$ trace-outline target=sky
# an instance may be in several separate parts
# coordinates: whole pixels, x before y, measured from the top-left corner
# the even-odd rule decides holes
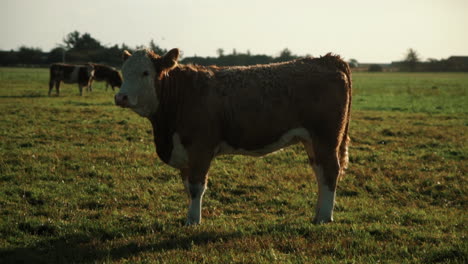
[[[109,46],[125,43],[131,47],[146,45],[152,40],[162,48],[170,49],[176,47],[182,50],[184,56],[217,56],[217,50],[221,48],[229,55],[234,49],[238,52],[276,56],[286,47],[294,54],[318,56],[331,52],[341,55],[346,59],[355,59],[359,62],[387,63],[403,59],[409,47],[415,49],[423,60],[431,58],[440,59],[455,55],[468,55],[468,0],[261,0],[72,0],[0,0],[0,50],[18,49],[22,45],[48,51],[62,43],[63,38],[72,31],[86,32],[103,44]]]

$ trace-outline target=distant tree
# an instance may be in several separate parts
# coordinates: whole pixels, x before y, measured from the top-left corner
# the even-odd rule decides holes
[[[359,64],[357,60],[355,59],[350,59],[348,63],[350,64],[348,65],[352,68],[355,68],[359,66]]]
[[[120,48],[123,52],[125,50],[132,51],[132,50],[129,46],[124,43],[122,43]]]
[[[45,62],[45,58],[44,54],[40,48],[35,48],[31,47],[21,46],[19,49],[18,54],[17,52],[18,56],[19,63],[24,64],[41,64]]]
[[[420,59],[418,54],[415,49],[410,48],[407,52],[404,59],[403,64],[407,69],[411,71],[415,71],[417,66],[420,61]]]
[[[220,48],[218,48],[216,52],[217,52],[218,56],[219,57],[223,57],[224,55],[224,49]]]
[[[440,61],[436,59],[432,58],[428,58],[427,61],[428,62],[422,63],[422,69],[425,71],[439,71],[443,70],[442,67],[444,65],[443,61]]]
[[[371,72],[381,72],[383,71],[383,67],[381,65],[375,64],[373,64],[369,66],[368,71]]]
[[[51,50],[48,54],[47,59],[47,63],[65,62],[66,54],[66,49],[62,45]]]
[[[70,33],[62,40],[68,49],[79,50],[87,50],[98,49],[103,48],[98,40],[94,39],[89,33],[84,33],[82,36],[78,31],[74,31]]]
[[[67,62],[80,63],[84,63],[92,61],[95,62],[104,62],[108,60],[105,56],[105,52],[106,48],[102,46],[100,42],[94,38],[88,33],[81,34],[81,33],[75,30],[76,31],[70,32],[63,40],[64,46],[66,53],[62,60],[66,58]]]
[[[0,51],[0,65],[5,66],[10,66],[15,65],[19,63],[18,55],[16,51],[12,50],[8,51]]]
[[[159,47],[159,46],[155,44],[154,40],[152,39],[149,44],[149,48],[155,52],[155,53],[159,55],[163,55],[163,54],[167,53],[167,50]]]
[[[287,48],[283,49],[280,53],[280,54],[278,58],[279,61],[285,61],[290,60],[295,58],[295,56],[293,56],[292,52]]]
[[[67,48],[74,48],[76,44],[79,40],[80,36],[80,33],[77,31],[72,31],[74,32],[70,32],[63,40]]]
[[[98,49],[102,48],[102,47],[99,41],[95,39],[88,33],[84,33],[81,37],[78,43],[77,42],[75,47],[76,49],[85,50]]]

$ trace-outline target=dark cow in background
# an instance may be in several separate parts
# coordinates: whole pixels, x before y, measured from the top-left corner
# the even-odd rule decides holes
[[[79,90],[81,96],[83,92],[83,87],[89,87],[91,83],[94,72],[93,66],[89,64],[81,65],[76,65],[61,63],[55,63],[50,66],[50,70],[49,91],[48,93],[50,97],[54,85],[55,83],[56,93],[59,96],[60,84],[62,82],[69,84],[77,83]]]
[[[348,64],[339,57],[329,54],[319,58],[304,58],[282,63],[241,67],[206,67],[178,64],[179,50],[174,48],[162,57],[149,50],[139,50],[132,54],[125,52],[126,60],[122,69],[124,80],[120,91],[115,97],[116,104],[122,107],[128,107],[140,115],[149,119],[152,125],[157,152],[162,161],[179,170],[190,199],[187,224],[200,224],[202,200],[207,184],[207,173],[213,157],[224,154],[237,154],[259,156],[267,154],[296,143],[303,143],[318,183],[318,199],[314,223],[332,222],[337,183],[348,163],[348,132],[351,102],[351,74]]]
[[[122,78],[119,72],[114,68],[106,65],[101,64],[89,63],[94,67],[94,71],[93,80],[98,81],[105,81],[106,83],[106,92],[108,88],[108,86],[112,86],[111,87],[114,92],[115,87],[120,87],[122,84]],[[91,84],[88,89],[92,90]]]

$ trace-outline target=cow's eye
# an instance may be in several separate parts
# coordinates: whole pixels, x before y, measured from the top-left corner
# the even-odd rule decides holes
[[[149,72],[148,71],[144,71],[143,74],[144,78],[145,77],[149,75]]]

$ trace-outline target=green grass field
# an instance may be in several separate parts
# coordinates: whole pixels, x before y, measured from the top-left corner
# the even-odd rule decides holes
[[[96,84],[93,92],[80,97],[76,85],[63,85],[60,97],[47,97],[48,73],[46,69],[26,69],[0,68],[0,263],[468,263],[467,227],[468,117],[468,74],[464,73],[357,73],[353,75],[354,88],[351,130],[350,167],[338,186],[334,223],[323,225],[311,224],[317,195],[317,187],[302,146],[295,146],[265,157],[221,156],[214,161],[210,171],[209,188],[204,198],[203,225],[185,228],[187,200],[177,171],[163,164],[155,154],[150,123],[129,110],[113,106],[113,91],[105,91],[102,83]]]

